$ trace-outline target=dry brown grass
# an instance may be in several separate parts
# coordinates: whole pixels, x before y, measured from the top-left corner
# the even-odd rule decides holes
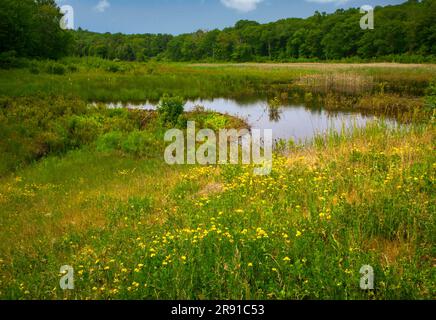
[[[208,184],[197,194],[200,196],[207,196],[217,194],[222,192],[224,188],[224,185],[221,183],[216,182],[212,182]]]
[[[398,258],[404,259],[406,257],[410,259],[414,254],[415,248],[411,242],[408,242],[396,240],[393,241],[382,238],[374,238],[367,244],[368,250],[372,250],[380,253],[380,263],[385,266],[388,267],[396,263]]]
[[[360,98],[356,106],[360,109],[368,109],[379,110],[384,113],[389,114],[393,112],[401,112],[413,110],[422,108],[424,104],[423,99],[419,98],[412,98],[399,96],[398,94],[378,94],[371,96],[365,96]]]
[[[317,93],[328,93],[333,92],[351,94],[355,94],[368,93],[372,91],[374,87],[374,81],[372,77],[358,74],[356,73],[327,73],[323,74],[303,75],[295,84],[306,90]]]

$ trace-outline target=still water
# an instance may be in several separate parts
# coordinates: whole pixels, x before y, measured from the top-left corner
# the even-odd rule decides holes
[[[249,125],[254,129],[272,129],[274,139],[294,140],[296,142],[300,142],[312,139],[317,134],[323,134],[330,130],[340,131],[344,129],[349,129],[353,127],[363,127],[370,121],[375,119],[375,117],[348,112],[337,112],[333,113],[325,110],[320,109],[314,110],[301,105],[283,105],[278,108],[270,108],[266,100],[258,100],[247,102],[242,102],[230,99],[220,98],[209,100],[196,100],[188,101],[185,107],[185,111],[191,111],[197,106],[203,106],[206,110],[210,110],[239,117],[246,120]],[[140,104],[129,104],[113,103],[108,105],[108,107],[115,108],[125,108],[149,110],[156,110],[156,105],[148,102]]]

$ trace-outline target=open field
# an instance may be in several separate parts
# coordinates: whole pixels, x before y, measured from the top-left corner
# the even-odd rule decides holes
[[[267,299],[382,299],[431,298],[435,289],[434,274],[435,213],[434,185],[436,162],[432,146],[435,138],[434,126],[392,130],[376,124],[365,130],[356,131],[350,136],[332,136],[318,139],[313,145],[295,148],[290,155],[276,157],[272,176],[256,178],[248,167],[169,167],[157,159],[139,159],[112,153],[101,153],[86,149],[72,152],[61,158],[51,157],[1,180],[1,298],[88,299]],[[378,290],[369,293],[359,290],[359,269],[364,263],[375,267]],[[67,264],[76,269],[75,291],[65,293],[57,287],[59,266]]]
[[[217,67],[221,68],[224,67],[247,68],[260,68],[265,69],[278,68],[305,69],[326,70],[349,69],[366,69],[370,68],[379,69],[386,69],[390,68],[397,69],[410,69],[431,70],[436,68],[436,64],[415,64],[393,63],[382,62],[378,63],[330,63],[328,62],[324,63],[310,62],[302,63],[298,62],[292,63],[274,63],[269,63],[196,63],[192,64],[193,66],[204,67]]]
[[[58,63],[32,61],[24,69],[0,70],[0,95],[19,97],[31,95],[60,95],[70,97],[79,97],[87,101],[143,101],[149,99],[157,100],[166,93],[182,96],[186,98],[209,98],[222,96],[240,98],[256,95],[273,96],[279,93],[296,89],[294,85],[303,77],[313,75],[333,76],[338,75],[360,76],[370,78],[374,93],[382,92],[399,94],[403,96],[422,96],[429,84],[436,76],[436,67],[427,65],[419,67],[398,64],[392,65],[383,64],[368,68],[361,68],[354,65],[319,63],[321,64],[287,64],[283,67],[273,64],[256,65],[252,64],[235,65],[229,64],[210,64],[206,65],[174,63],[135,63],[113,62],[95,58],[80,59],[74,58],[67,58]]]
[[[0,132],[1,136],[0,198],[0,299],[432,299],[435,293],[436,237],[434,180],[436,172],[434,106],[434,91],[424,95],[436,73],[434,66],[374,65],[363,67],[323,64],[267,65],[211,65],[118,63],[92,58],[88,60],[68,58],[50,67],[51,62],[32,62],[25,68],[0,71]],[[102,104],[90,108],[89,102],[105,102],[158,100],[166,93],[186,98],[251,96],[258,94],[292,99],[296,92],[307,98],[319,94],[336,110],[349,103],[386,114],[389,107],[397,114],[409,114],[407,125],[387,125],[382,119],[362,128],[319,136],[306,144],[293,144],[275,152],[272,175],[254,176],[251,166],[169,166],[163,160],[163,134],[168,128],[155,112],[106,109]],[[196,112],[183,115],[177,126],[189,119],[214,130],[244,126],[241,120],[213,113]],[[75,269],[75,291],[64,291],[59,288],[59,268],[69,264]],[[364,265],[372,265],[376,276],[376,291],[361,291],[359,270]],[[352,87],[345,85],[351,78],[361,80]]]

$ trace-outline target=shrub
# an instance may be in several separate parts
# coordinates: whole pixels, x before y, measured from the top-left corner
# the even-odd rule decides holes
[[[0,53],[0,68],[5,69],[13,68],[15,67],[19,67],[20,65],[19,61],[16,56],[16,52],[14,51],[6,51],[8,52],[4,52]]]
[[[132,154],[136,156],[142,156],[146,155],[152,142],[153,137],[149,137],[147,133],[143,131],[135,130],[128,135],[126,139],[122,142],[121,147],[124,152]]]
[[[88,144],[92,142],[96,139],[99,134],[100,130],[100,125],[96,119],[90,117],[80,116],[73,116],[69,121],[68,127],[69,137],[70,143],[72,147],[79,147]]]
[[[431,110],[435,110],[436,108],[436,81],[435,81],[431,83],[429,89],[428,87],[425,103],[426,101],[426,107],[430,109]]]
[[[49,63],[47,67],[47,73],[57,75],[63,75],[65,74],[67,70],[66,69],[62,64],[56,63]]]
[[[68,71],[71,72],[77,72],[79,70],[77,66],[73,65],[69,65],[68,67]]]
[[[129,116],[129,110],[125,108],[114,108],[112,109],[107,109],[107,115],[110,117],[118,117],[127,119]]]
[[[55,122],[49,126],[45,131],[40,134],[39,138],[45,152],[43,155],[46,155],[50,153],[59,153],[63,152],[67,150],[68,140],[68,133],[61,123]]]
[[[133,113],[135,112],[131,112],[126,109],[122,108],[123,109],[111,109],[102,111],[105,115],[103,123],[103,132],[119,131],[120,132],[129,132],[135,129],[140,129],[140,121],[134,118]]]
[[[118,131],[114,131],[105,134],[99,137],[96,143],[98,151],[103,152],[118,150],[121,148],[121,144],[123,139],[123,133]]]
[[[179,97],[169,97],[168,95],[164,95],[161,99],[157,108],[157,111],[162,121],[165,125],[173,125],[177,124],[179,117],[183,114],[184,110],[185,102],[183,98]]]
[[[208,128],[214,130],[218,130],[224,128],[225,128],[228,123],[228,119],[223,115],[217,113],[213,113],[205,116],[203,126],[204,128]]]
[[[106,71],[116,73],[122,71],[122,68],[119,66],[115,64],[110,64],[106,67]]]

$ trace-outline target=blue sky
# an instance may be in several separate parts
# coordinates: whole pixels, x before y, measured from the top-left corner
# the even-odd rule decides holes
[[[363,5],[380,5],[399,4],[406,0],[58,0],[58,5],[70,5],[74,8],[75,20],[75,26],[97,32],[148,33],[165,33],[176,34],[192,32],[201,29],[210,29],[232,26],[240,19],[250,19],[263,23],[291,17],[306,17],[312,15],[315,10],[329,12],[334,12],[337,8],[359,7]]]

